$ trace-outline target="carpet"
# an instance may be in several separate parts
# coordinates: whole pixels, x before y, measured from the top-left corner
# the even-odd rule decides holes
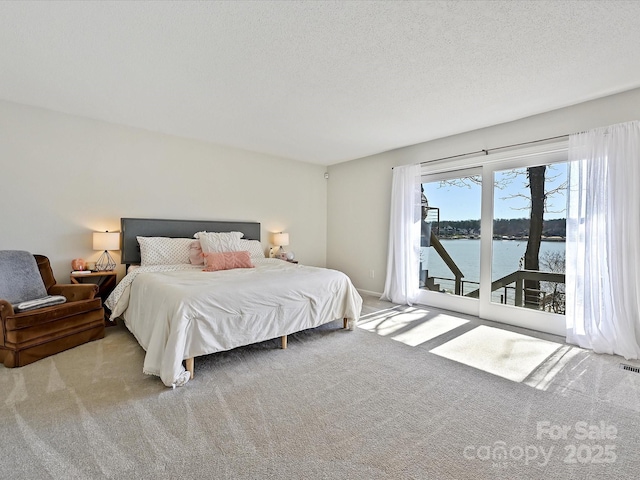
[[[106,337],[18,369],[0,368],[1,477],[17,479],[51,478],[56,479],[132,478],[141,479],[279,479],[469,479],[563,479],[567,478],[604,479],[636,478],[640,457],[636,447],[640,439],[640,375],[618,369],[619,358],[599,355],[562,345],[544,345],[546,356],[523,376],[521,372],[509,379],[499,374],[500,357],[490,360],[492,372],[483,370],[482,362],[461,361],[464,351],[479,340],[463,336],[480,326],[463,316],[445,329],[442,314],[432,310],[397,308],[364,318],[356,331],[342,330],[340,321],[290,336],[287,350],[279,350],[279,339],[196,359],[195,378],[182,388],[167,389],[158,378],[142,374],[143,351],[123,326],[108,328]],[[409,312],[412,320],[386,330],[369,327],[388,323]],[[413,326],[425,340],[421,342],[409,334]],[[505,365],[519,360],[503,353]],[[469,349],[473,356],[482,355],[482,349]],[[457,345],[447,343],[462,338]]]

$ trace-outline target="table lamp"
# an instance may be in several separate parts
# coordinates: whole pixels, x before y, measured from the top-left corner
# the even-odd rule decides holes
[[[108,250],[114,251],[119,250],[120,244],[120,232],[93,232],[93,250],[102,250],[103,252],[96,263],[96,271],[110,271],[115,269],[116,265],[114,260],[108,252]]]
[[[280,247],[276,253],[276,258],[284,258],[285,252],[282,246],[289,246],[289,234],[281,232],[279,233],[275,233],[273,237],[273,242],[275,246]]]

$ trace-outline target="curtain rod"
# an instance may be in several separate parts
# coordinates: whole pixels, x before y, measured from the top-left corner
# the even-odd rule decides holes
[[[503,149],[526,145],[536,143],[559,139],[564,138],[568,138],[570,134],[564,134],[566,135],[561,135],[542,139],[519,143],[508,145],[485,149],[479,150],[481,151],[470,152],[462,154],[446,157],[420,162],[420,165],[433,162],[465,156],[484,153],[486,155],[488,155],[490,151]]]
[[[569,134],[564,134],[566,135],[561,135],[542,139],[525,142],[502,146],[475,151],[462,154],[444,157],[425,161],[418,163],[421,165],[439,161],[457,158],[472,155],[477,155],[483,153],[487,156],[490,152],[490,151],[503,149],[526,145],[553,140],[565,138],[569,138]]]

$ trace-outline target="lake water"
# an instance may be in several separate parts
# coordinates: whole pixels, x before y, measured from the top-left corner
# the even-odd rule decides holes
[[[480,239],[440,239],[442,244],[464,275],[464,281],[480,282]],[[519,269],[520,260],[525,253],[527,241],[514,240],[493,240],[493,252],[492,281],[501,278]],[[452,273],[433,248],[422,248],[423,268],[429,269],[429,276],[453,278]],[[547,252],[565,252],[565,242],[557,242],[541,241],[540,258]],[[435,283],[440,283],[441,287],[453,291],[453,282],[438,280]],[[464,293],[468,293],[478,288],[477,284],[465,284]]]

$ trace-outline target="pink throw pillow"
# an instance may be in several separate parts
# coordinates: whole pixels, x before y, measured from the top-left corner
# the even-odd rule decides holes
[[[248,251],[235,251],[231,252],[215,252],[203,253],[207,265],[203,271],[209,272],[213,271],[226,270],[240,268],[254,268]]]
[[[189,250],[189,262],[194,265],[204,265],[204,259],[202,249],[199,240],[196,240],[190,243]]]

